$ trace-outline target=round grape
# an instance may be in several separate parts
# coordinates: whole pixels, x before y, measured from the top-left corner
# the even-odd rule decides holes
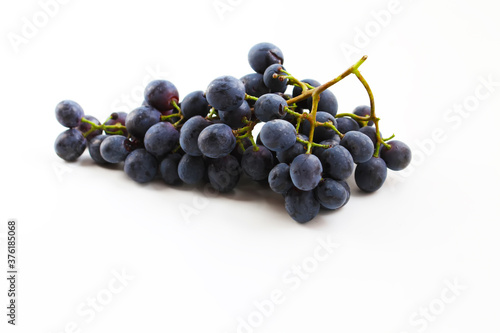
[[[108,163],[102,156],[100,152],[100,148],[102,143],[104,139],[108,137],[109,136],[103,135],[99,135],[89,140],[88,141],[88,145],[89,153],[91,157],[96,163],[100,164],[104,164]]]
[[[214,124],[203,129],[200,133],[198,140],[198,146],[203,155],[212,158],[220,158],[229,154],[230,154],[236,145],[236,139],[233,134],[232,130],[229,126],[225,124],[220,123],[218,124]]]
[[[121,135],[114,135],[110,136],[107,136],[103,141],[100,146],[100,153],[103,159],[109,163],[119,163],[124,161],[130,152],[127,148],[126,142],[127,138]]]
[[[180,131],[180,136],[179,141],[182,149],[188,154],[194,156],[201,156],[202,153],[198,145],[198,138],[202,130],[211,124],[211,122],[200,116],[194,116],[185,122]]]
[[[241,170],[240,165],[236,157],[230,155],[220,158],[210,160],[207,171],[208,175],[209,181],[213,188],[219,192],[224,193],[231,191],[235,188],[240,178]]]
[[[159,172],[162,178],[166,184],[171,185],[178,185],[182,184],[182,180],[180,178],[178,172],[178,166],[182,156],[178,153],[174,153],[172,154],[168,154],[161,162],[159,166]]]
[[[283,93],[287,90],[288,79],[282,79],[278,76],[286,75],[280,71],[286,69],[280,64],[275,64],[270,66],[266,69],[264,73],[263,78],[265,85],[269,88],[271,92],[278,92]],[[274,77],[275,73],[278,77]]]
[[[284,59],[282,51],[276,46],[270,43],[260,43],[253,46],[250,50],[248,55],[248,59],[249,63],[253,70],[259,73],[263,74],[268,67],[273,64],[284,64]]]
[[[80,125],[81,119],[84,115],[84,111],[79,104],[73,101],[69,100],[64,100],[57,105],[55,109],[56,118],[60,124],[66,127],[71,128],[77,127]]]
[[[353,114],[364,117],[364,116],[368,116],[371,115],[371,108],[370,106],[362,105],[360,106],[358,106],[354,109]],[[367,124],[367,126],[372,126],[374,125],[373,121],[370,120]],[[360,122],[358,122],[359,126],[361,127],[364,125]]]
[[[381,145],[380,156],[385,162],[388,168],[395,171],[399,171],[404,169],[410,164],[412,156],[411,149],[403,142],[396,140],[392,140],[387,142],[391,147],[391,149],[386,148],[385,145]]]
[[[305,223],[311,220],[316,216],[317,216],[320,210],[320,204],[316,199],[313,191],[303,191],[293,188],[287,192],[285,196],[285,208],[289,215],[296,221],[300,223]]]
[[[245,152],[242,157],[241,166],[244,172],[253,180],[258,181],[262,180],[267,179],[270,172],[274,166],[274,157],[270,150],[263,146],[258,145],[259,150],[257,152],[251,147],[245,150]]]
[[[250,120],[252,116],[252,112],[250,107],[247,101],[244,101],[236,110],[230,111],[219,111],[218,114],[221,121],[229,126],[234,129],[242,128],[246,125],[243,121],[245,117],[247,121]]]
[[[352,132],[347,132],[341,140],[340,145],[344,147],[349,151],[352,156],[354,163],[362,163],[368,161],[372,156],[374,152],[374,147],[373,143],[370,138],[366,135],[360,132],[356,131],[350,131]]]
[[[174,84],[169,81],[165,80],[154,80],[147,85],[145,89],[144,97],[148,105],[152,107],[161,112],[167,111],[175,108],[171,102],[178,103],[179,99],[179,94]]]
[[[325,178],[317,186],[314,191],[315,196],[321,206],[327,209],[334,210],[342,207],[347,199],[348,194],[344,186],[340,183],[334,180],[329,178]]]
[[[211,106],[218,110],[227,111],[231,111],[237,109],[242,104],[245,99],[245,87],[241,81],[234,77],[230,76],[222,76],[213,80],[209,85],[206,92],[206,98]]]
[[[287,113],[286,108],[287,108],[287,104],[286,100],[282,97],[276,94],[268,93],[270,94],[265,94],[258,98],[255,104],[254,109],[255,114],[258,119],[264,122],[270,121],[276,119],[283,119]]]
[[[82,155],[86,148],[86,140],[83,135],[79,130],[75,129],[68,129],[60,134],[55,141],[54,148],[57,155],[61,158],[65,160],[70,162],[75,161]]]
[[[295,127],[287,121],[276,119],[265,123],[260,132],[260,138],[263,144],[269,149],[276,152],[281,152],[286,150],[290,148],[295,144],[296,140],[296,135]]]
[[[292,181],[295,187],[303,191],[310,191],[314,189],[318,184],[321,179],[321,177],[323,170],[320,160],[314,155],[310,154],[303,154],[297,156],[293,161],[290,166],[290,172]]]
[[[172,151],[177,145],[179,141],[179,133],[175,127],[171,123],[165,122],[160,122],[150,127],[147,131],[144,138],[144,145],[146,150],[154,155],[158,157],[162,156]]]
[[[136,149],[128,155],[125,160],[124,167],[125,172],[130,178],[139,183],[146,183],[152,181],[156,176],[158,167],[158,163],[155,157],[144,149]]]
[[[263,74],[257,73],[252,73],[244,76],[240,79],[244,85],[246,93],[250,95],[255,97],[259,97],[267,93],[270,93],[270,89],[266,86],[263,80]]]
[[[324,174],[329,177],[333,178],[335,180],[344,180],[350,177],[354,170],[354,162],[352,157],[348,150],[342,146],[338,145],[331,148],[325,150],[322,154],[320,158],[323,166]]]
[[[194,91],[185,96],[181,104],[181,112],[186,120],[195,116],[199,116],[206,117],[210,110],[210,107],[202,91]]]
[[[366,162],[358,164],[355,171],[355,181],[358,187],[362,190],[366,192],[374,192],[381,188],[386,179],[387,175],[387,169],[386,164],[382,158],[377,157],[373,157]]]
[[[129,133],[133,136],[141,140],[143,139],[148,129],[152,126],[160,121],[161,115],[159,111],[151,107],[146,106],[142,106],[135,109],[128,114],[126,119],[125,124]]]
[[[180,178],[184,183],[192,185],[201,182],[205,178],[206,170],[205,162],[202,156],[193,156],[186,154],[182,156],[182,157],[178,165],[178,174]]]
[[[278,163],[270,172],[268,178],[268,182],[271,189],[275,192],[281,194],[286,194],[293,186],[293,184],[290,175],[290,168],[288,164],[284,163]]]
[[[349,117],[339,117],[341,118],[336,118],[337,122],[337,128],[342,134],[346,134],[347,132],[354,131],[358,131],[360,128],[358,123],[353,119]]]

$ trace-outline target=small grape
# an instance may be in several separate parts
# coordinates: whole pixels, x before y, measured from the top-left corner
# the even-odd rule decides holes
[[[111,135],[113,136],[108,136],[104,139],[100,146],[100,153],[103,159],[109,163],[119,163],[125,161],[126,157],[128,156],[130,152],[127,148],[126,142],[127,138],[121,135]]]
[[[159,172],[162,178],[166,184],[171,185],[178,185],[182,184],[182,180],[180,178],[178,172],[178,166],[182,156],[178,153],[174,153],[172,154],[168,154],[161,162],[159,166]]]
[[[74,128],[80,126],[81,118],[84,117],[84,112],[80,105],[74,101],[68,100],[61,101],[56,107],[55,110],[56,117],[59,123],[64,126],[70,128]]]
[[[102,156],[100,152],[100,148],[102,143],[104,139],[108,137],[109,136],[103,135],[99,135],[89,140],[88,141],[88,145],[89,153],[91,157],[96,163],[100,164],[104,164],[108,163]]]
[[[297,156],[293,161],[290,166],[290,172],[292,181],[295,187],[303,191],[310,191],[314,189],[318,184],[321,179],[321,177],[323,170],[320,160],[314,155],[310,154],[303,154]]]
[[[340,139],[334,130],[330,128],[322,126],[315,127],[314,137],[314,141],[318,142],[331,139],[338,137]],[[337,122],[335,118],[329,112],[318,111],[316,114],[316,121],[323,123],[331,122],[337,128]],[[307,118],[302,120],[299,130],[303,135],[309,136],[311,125],[310,121]]]
[[[271,92],[278,92],[283,93],[287,90],[288,79],[281,80],[279,76],[284,75],[284,73],[280,71],[286,69],[280,64],[273,64],[266,69],[264,73],[263,78],[265,85],[269,88]],[[275,73],[277,76],[276,78],[274,77]]]
[[[284,151],[288,149],[294,145],[296,141],[296,134],[295,127],[287,121],[276,119],[265,123],[260,132],[260,138],[265,146],[269,149],[273,151],[278,152]]]
[[[247,94],[255,97],[259,97],[267,93],[270,93],[270,89],[266,86],[263,80],[263,74],[257,73],[252,73],[244,76],[240,79],[245,86],[245,90]]]
[[[360,128],[358,123],[353,119],[349,117],[339,117],[341,118],[336,118],[337,122],[337,128],[342,134],[346,134],[347,132],[354,131],[358,131]]]
[[[277,152],[277,158],[279,162],[288,164],[292,163],[292,162],[298,155],[303,154],[306,152],[306,146],[303,144],[299,142],[295,142],[293,146],[292,146],[288,149],[283,151]],[[303,140],[307,140],[309,139],[305,136],[301,134],[297,136]]]
[[[198,140],[198,146],[203,155],[212,158],[220,158],[229,154],[230,154],[236,145],[236,139],[233,134],[232,130],[228,125],[219,123],[220,124],[214,124],[203,129],[200,133]]]
[[[274,166],[274,157],[270,150],[263,146],[258,145],[259,150],[257,151],[250,147],[245,152],[242,157],[241,166],[244,172],[253,180],[258,181],[262,180],[267,179],[270,172]]]
[[[148,105],[152,107],[161,112],[167,111],[173,109],[174,109],[173,102],[178,104],[179,98],[179,94],[174,84],[169,81],[165,80],[154,80],[147,85],[144,92],[144,97]]]
[[[254,109],[255,114],[258,119],[264,122],[276,119],[283,119],[287,113],[286,108],[287,108],[287,104],[286,100],[282,97],[276,94],[268,93],[270,94],[265,94],[258,98],[255,104]]]
[[[125,123],[125,125],[129,133],[135,137],[142,140],[144,137],[148,129],[160,121],[161,115],[159,111],[151,107],[146,106],[142,106],[135,109],[128,114]]]
[[[270,43],[260,43],[253,46],[250,50],[248,55],[248,59],[249,63],[253,70],[258,73],[263,74],[268,67],[273,64],[284,64],[284,59],[282,51],[275,45]]]
[[[236,157],[228,155],[223,157],[215,159],[210,160],[207,171],[209,180],[210,183],[215,190],[222,193],[229,192],[235,188],[240,178],[241,170],[240,165]]]
[[[75,161],[82,155],[86,148],[86,140],[83,135],[79,130],[75,129],[68,129],[60,134],[55,141],[54,148],[57,155],[61,158],[65,160],[70,162]]]
[[[286,193],[285,198],[285,206],[286,210],[290,216],[296,221],[300,223],[305,223],[311,220],[316,216],[317,216],[320,210],[320,203],[316,199],[313,191],[302,191],[296,188],[292,188]]]
[[[358,131],[368,136],[372,141],[374,145],[374,147],[377,143],[377,141],[376,128],[372,126],[367,126],[360,128]],[[382,136],[381,132],[380,135]]]
[[[334,210],[342,207],[347,199],[348,194],[344,186],[340,183],[334,180],[329,178],[325,178],[317,186],[314,191],[315,196],[321,206],[327,209]]]
[[[179,140],[179,133],[175,127],[171,123],[165,122],[160,122],[150,127],[147,131],[144,138],[144,145],[146,150],[154,155],[158,157],[163,156],[168,153],[172,151],[177,145]]]
[[[125,160],[124,167],[125,172],[130,178],[139,183],[146,183],[152,181],[156,176],[158,167],[158,163],[155,157],[144,149],[136,149],[128,155]]]
[[[387,176],[387,169],[386,164],[382,158],[377,157],[373,157],[367,161],[363,163],[358,164],[355,171],[355,180],[358,187],[362,190],[366,192],[374,192],[381,188]]]
[[[182,157],[178,165],[178,173],[179,177],[184,183],[192,185],[201,182],[205,178],[206,170],[205,162],[202,156],[193,156],[186,154],[182,156]]]
[[[362,163],[368,161],[372,156],[374,152],[374,147],[373,143],[370,138],[366,135],[358,131],[351,131],[346,133],[340,142],[340,145],[344,147],[349,151],[352,156],[354,163]]]
[[[371,115],[371,108],[370,106],[362,105],[360,106],[358,106],[354,109],[353,114],[363,117],[363,116],[367,116]],[[374,124],[372,120],[368,121],[367,126],[373,126]],[[358,123],[361,128],[363,124],[360,122],[358,122]]]
[[[354,162],[352,157],[348,150],[342,146],[338,145],[331,148],[325,150],[322,154],[320,159],[322,163],[324,172],[325,175],[334,179],[335,180],[344,180],[350,177],[354,170]]]
[[[182,149],[188,154],[194,156],[201,156],[202,153],[198,145],[198,138],[202,130],[211,124],[211,122],[200,116],[194,116],[185,122],[180,131],[180,136],[179,141]]]
[[[222,76],[213,80],[209,85],[206,92],[206,98],[211,106],[218,110],[227,111],[232,111],[238,108],[242,104],[245,99],[245,87],[241,81],[234,77],[230,76]]]
[[[391,147],[391,149],[386,148],[385,145],[382,145],[380,153],[381,158],[385,161],[388,168],[395,171],[399,171],[404,169],[410,164],[412,156],[411,149],[403,142],[396,140],[392,140],[387,142]]]
[[[271,189],[275,192],[281,194],[286,194],[293,186],[293,184],[290,175],[290,168],[288,164],[284,163],[280,163],[275,166],[270,172],[268,176],[268,182]]]
[[[243,128],[246,124],[242,121],[246,118],[246,120],[250,120],[252,116],[252,112],[250,107],[247,101],[243,101],[243,103],[236,109],[232,111],[219,111],[218,114],[221,121],[231,127],[233,129]]]
[[[198,116],[206,117],[210,110],[210,107],[202,91],[194,91],[185,96],[181,104],[182,105],[181,110],[182,114],[186,120],[194,116],[200,115]]]

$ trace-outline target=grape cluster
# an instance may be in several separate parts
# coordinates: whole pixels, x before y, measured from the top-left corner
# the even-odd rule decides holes
[[[248,60],[254,72],[239,79],[231,76],[222,76],[214,79],[205,90],[190,92],[181,102],[176,86],[167,80],[152,81],[145,89],[143,104],[128,113],[113,113],[101,124],[95,117],[85,114],[80,105],[73,101],[66,100],[59,103],[55,111],[57,120],[68,129],[58,136],[55,143],[55,150],[58,156],[67,161],[75,161],[88,148],[91,157],[97,164],[122,163],[126,174],[136,182],[145,183],[160,177],[167,185],[194,184],[208,182],[217,192],[228,192],[234,190],[243,174],[255,181],[267,183],[271,190],[284,197],[286,211],[297,222],[304,223],[313,219],[321,209],[336,210],[347,204],[351,191],[346,180],[354,173],[355,184],[364,192],[374,192],[382,186],[387,176],[387,169],[402,170],[411,162],[411,149],[402,141],[381,138],[379,120],[375,113],[373,95],[369,86],[358,70],[365,57],[336,78],[324,84],[311,79],[298,80],[283,67],[283,52],[271,43],[259,43],[250,49]],[[367,90],[371,106],[358,106],[350,113],[338,113],[338,101],[328,88],[353,73]],[[257,123],[264,123],[255,139]]]

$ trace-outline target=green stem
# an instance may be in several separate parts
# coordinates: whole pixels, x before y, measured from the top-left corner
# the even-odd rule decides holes
[[[257,101],[258,99],[257,97],[249,95],[250,94],[245,94],[245,100],[250,100]]]
[[[175,100],[172,100],[171,103],[175,110],[176,109],[180,115],[181,112],[181,109]]]

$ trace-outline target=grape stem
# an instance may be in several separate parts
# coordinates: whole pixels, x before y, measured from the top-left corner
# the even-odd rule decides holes
[[[94,131],[97,130],[103,130],[107,132],[111,131],[112,130],[117,130],[112,132],[114,133],[112,134],[122,135],[123,131],[121,130],[126,130],[126,127],[120,123],[118,123],[114,125],[99,125],[93,122],[82,117],[81,120],[82,123],[86,123],[91,125],[91,129],[90,129],[82,135],[86,138],[89,135]]]

